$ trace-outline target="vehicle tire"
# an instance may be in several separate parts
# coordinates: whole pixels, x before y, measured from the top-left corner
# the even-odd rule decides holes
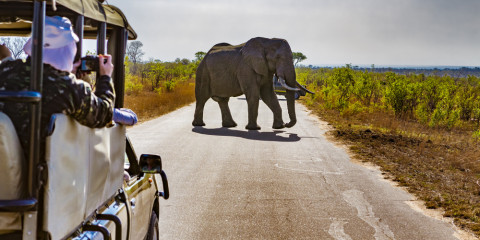
[[[300,97],[300,95],[298,91],[296,92],[295,93],[295,99],[299,99]]]
[[[151,217],[149,225],[149,229],[147,233],[146,240],[159,240],[159,227],[158,218],[155,212],[153,210],[151,216]]]

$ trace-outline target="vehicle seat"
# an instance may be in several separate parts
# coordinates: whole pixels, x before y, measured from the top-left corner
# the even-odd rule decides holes
[[[22,167],[24,164],[24,154],[14,127],[9,117],[1,111],[0,114],[0,181],[1,185],[0,190],[0,200],[10,200],[21,199],[23,191],[22,186],[23,186],[22,181],[23,174],[22,173]],[[14,230],[21,230],[21,213],[12,213],[2,212],[0,215],[0,234],[1,234]]]
[[[62,239],[66,237],[100,206],[117,192],[123,185],[126,138],[125,134],[126,130],[124,126],[118,124],[110,128],[98,128],[94,129],[81,125],[72,118],[62,114],[55,114],[55,127],[52,135],[46,138],[46,153],[45,157],[48,167],[48,179],[45,189],[44,201],[45,211],[43,229],[51,234],[52,239]]]

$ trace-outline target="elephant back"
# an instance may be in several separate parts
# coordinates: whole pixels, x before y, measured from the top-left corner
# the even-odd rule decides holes
[[[244,45],[245,44],[236,45],[232,45],[228,43],[219,43],[215,45],[208,51],[207,56],[212,53],[220,52],[224,51],[228,52],[229,51],[235,51],[239,52],[240,50]]]

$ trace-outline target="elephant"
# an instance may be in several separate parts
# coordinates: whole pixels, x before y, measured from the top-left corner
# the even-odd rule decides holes
[[[303,90],[310,92],[297,82],[291,48],[285,39],[256,37],[240,45],[233,45],[226,43],[220,43],[213,46],[206,54],[200,63],[196,71],[196,83],[195,87],[196,107],[192,126],[205,126],[203,119],[203,112],[206,101],[210,98],[219,103],[222,119],[222,126],[228,128],[237,126],[231,115],[228,103],[230,97],[245,95],[248,107],[248,123],[245,129],[252,130],[260,130],[257,120],[259,103],[260,98],[268,106],[273,113],[273,129],[278,129],[295,126],[297,120],[295,112],[295,91]],[[290,122],[284,123],[282,117],[282,110],[273,87],[273,77],[278,77],[281,84],[286,90],[287,106]]]

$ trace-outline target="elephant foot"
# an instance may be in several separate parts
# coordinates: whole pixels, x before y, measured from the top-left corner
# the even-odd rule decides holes
[[[272,127],[274,129],[280,129],[285,128],[285,124],[282,122],[280,123],[274,123]]]
[[[248,124],[246,127],[246,129],[251,130],[259,130],[262,128],[256,124]]]
[[[296,123],[296,121],[291,121],[288,123],[284,125],[288,128],[289,128],[293,127]]]
[[[232,121],[233,122],[222,122],[222,126],[226,128],[230,128],[235,127],[237,126],[236,122]]]
[[[205,126],[205,123],[202,121],[200,121],[194,120],[192,123],[193,126]]]

